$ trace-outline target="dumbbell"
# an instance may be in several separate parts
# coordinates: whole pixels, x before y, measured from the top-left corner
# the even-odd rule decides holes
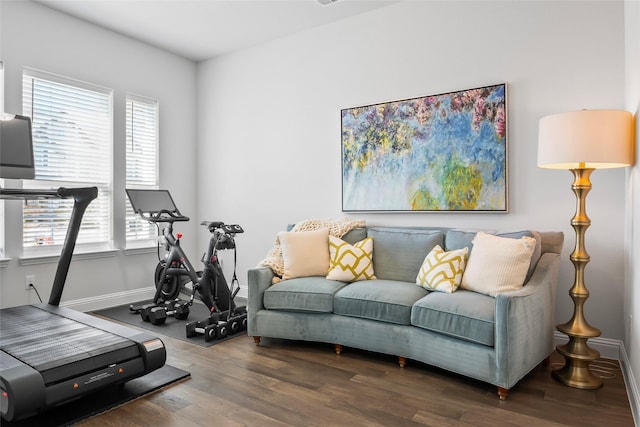
[[[240,306],[235,308],[234,313],[234,317],[230,320],[234,323],[231,324],[231,333],[236,333],[246,329],[247,325],[247,311],[246,306]]]
[[[155,304],[147,304],[141,307],[139,311],[141,316],[141,319],[145,322],[150,322],[154,324],[161,324],[166,322],[167,312],[171,306],[169,302],[165,302],[165,303],[161,305]],[[151,313],[153,313],[153,317],[155,322],[151,320]],[[160,310],[165,313],[163,315]]]
[[[179,320],[183,320],[188,318],[190,311],[190,305],[188,302],[179,300],[166,304],[167,312],[167,316],[173,316]]]
[[[151,306],[146,308],[141,311],[141,317],[143,321],[147,321],[153,324],[153,325],[157,325],[164,324],[166,320],[167,316],[166,312],[165,307],[161,306]]]
[[[223,312],[216,312],[212,313],[208,319],[209,325],[204,329],[205,341],[210,341],[215,339],[219,339],[223,338],[227,336],[229,332],[229,326],[227,321],[219,319],[224,319],[228,317],[228,310]]]
[[[217,337],[217,332],[216,327],[217,329],[217,324],[207,325],[203,330],[204,338],[206,342],[208,342],[216,339]]]
[[[229,326],[227,321],[219,321],[215,326],[215,330],[216,338],[219,339],[226,337],[229,333]]]
[[[215,312],[211,314],[208,320],[209,326],[205,330],[205,341],[210,341],[214,339],[219,339],[223,338],[227,336],[229,332],[229,326],[227,321],[220,319],[225,319],[229,316],[229,311],[227,310],[222,312]]]
[[[130,310],[134,313],[138,313],[141,315],[141,319],[145,322],[149,321],[148,315],[148,311],[147,310],[151,308],[157,306],[154,304],[145,304],[145,305],[138,307],[136,307],[130,306]]]
[[[129,311],[133,314],[139,314],[145,309],[154,306],[154,304],[145,304],[141,306],[135,306],[134,304],[130,304],[129,307]]]
[[[220,328],[219,326],[221,314],[217,312],[211,314],[207,319],[200,321],[194,321],[186,323],[186,335],[188,339],[198,334],[203,334],[206,342],[211,341],[217,339],[215,338],[226,336],[226,327]]]
[[[228,333],[228,329],[227,322],[223,321],[215,323],[212,319],[208,319],[205,321],[187,323],[187,338],[192,337],[198,333],[202,333],[206,342],[212,341],[216,339],[220,339],[226,337]]]
[[[158,306],[154,304],[147,304],[141,308],[140,313],[141,319],[145,322],[149,322],[149,316],[150,310]]]
[[[233,317],[229,320],[229,334],[234,334],[246,329],[246,323],[247,315],[245,312],[244,314],[240,314]]]
[[[194,321],[186,323],[186,338],[190,338],[199,334],[205,334],[206,330],[209,325],[209,319],[202,321]],[[206,334],[205,337],[206,339]]]

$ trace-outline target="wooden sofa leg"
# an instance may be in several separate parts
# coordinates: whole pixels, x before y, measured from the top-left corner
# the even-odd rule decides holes
[[[260,343],[261,337],[259,336],[253,336],[254,343],[257,347]]]
[[[503,401],[507,399],[509,391],[510,390],[500,387],[498,387],[497,386],[499,399]]]
[[[402,356],[398,356],[398,362],[400,367],[403,368],[405,367],[406,363],[406,358]]]
[[[343,346],[340,344],[335,344],[335,351],[336,355],[340,355],[343,349]]]

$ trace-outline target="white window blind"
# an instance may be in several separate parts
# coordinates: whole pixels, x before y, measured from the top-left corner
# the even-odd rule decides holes
[[[135,189],[158,189],[158,104],[155,100],[129,95],[126,100],[126,188]],[[128,242],[138,241],[155,240],[157,236],[157,229],[147,221],[143,220],[134,212],[127,199],[126,208],[126,238]]]
[[[39,72],[24,71],[23,78],[23,114],[31,116],[36,170],[36,180],[24,180],[24,188],[56,188],[62,186],[74,187],[98,186],[98,197],[89,206],[84,216],[77,243],[86,244],[109,245],[111,240],[112,146],[112,90]],[[25,248],[63,244],[73,204],[73,200],[44,199],[27,201],[23,209],[23,244]]]

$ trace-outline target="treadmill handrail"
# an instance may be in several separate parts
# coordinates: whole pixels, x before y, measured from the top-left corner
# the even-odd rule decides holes
[[[89,205],[98,195],[98,191],[97,187],[89,187],[71,188],[61,187],[56,190],[9,189],[4,188],[0,188],[0,198],[5,199],[20,199],[24,200],[42,198],[74,198],[74,203],[69,224],[57,268],[49,300],[49,304],[58,306],[60,302],[74,249],[84,213]]]

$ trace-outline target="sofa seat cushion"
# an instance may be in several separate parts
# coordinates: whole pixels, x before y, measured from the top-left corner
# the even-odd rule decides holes
[[[453,294],[432,292],[415,303],[411,312],[411,325],[421,328],[493,347],[495,342],[495,308],[496,300],[489,296],[470,291],[459,289]]]
[[[308,312],[332,313],[333,309],[334,294],[347,284],[343,282],[328,280],[323,277],[305,277],[286,280],[277,283],[270,286],[264,293],[263,303],[266,309]]]
[[[334,296],[334,313],[336,314],[405,325],[410,325],[411,317],[411,308],[414,303],[425,296],[429,292],[413,283],[390,280],[367,280],[352,283],[342,288]]]

